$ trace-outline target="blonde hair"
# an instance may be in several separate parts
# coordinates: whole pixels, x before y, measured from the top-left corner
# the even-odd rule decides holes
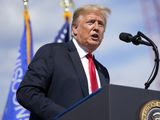
[[[106,18],[111,12],[112,11],[108,8],[97,5],[92,4],[90,5],[86,5],[81,7],[76,10],[75,11],[73,15],[72,26],[75,26],[77,23],[77,19],[78,21],[79,16],[84,15],[89,12],[92,12],[90,13],[94,12],[99,11],[100,14],[102,14],[105,20],[105,24],[106,22]]]

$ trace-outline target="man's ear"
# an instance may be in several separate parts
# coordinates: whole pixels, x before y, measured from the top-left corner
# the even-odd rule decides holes
[[[76,36],[78,32],[78,29],[77,31],[78,27],[77,25],[73,25],[72,28],[73,35]]]

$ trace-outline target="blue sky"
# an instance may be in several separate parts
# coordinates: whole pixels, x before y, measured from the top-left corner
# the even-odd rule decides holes
[[[108,69],[110,74],[112,84],[124,85],[134,87],[144,88],[144,84],[147,80],[151,72],[153,65],[153,58],[154,60],[152,49],[143,45],[139,46],[135,46],[130,43],[125,43],[119,40],[119,34],[122,32],[128,32],[134,35],[139,31],[143,32],[153,40],[160,46],[157,41],[160,39],[155,23],[155,12],[151,5],[151,7],[149,12],[153,18],[149,20],[151,24],[154,23],[151,30],[147,30],[145,24],[145,20],[140,0],[90,0],[80,0],[75,2],[75,6],[76,8],[82,5],[91,3],[94,4],[98,4],[109,7],[113,11],[109,17],[106,32],[102,43],[95,53],[97,59],[103,63]],[[1,7],[0,8],[0,60],[1,58],[0,67],[1,65],[0,74],[0,78],[1,82],[0,87],[0,118],[1,118],[7,97],[11,81],[15,63],[18,52],[20,41],[23,31],[23,4],[22,0],[1,0],[0,3]],[[52,42],[64,22],[63,15],[63,10],[60,6],[60,0],[35,0],[33,1],[29,0],[29,10],[32,26],[34,46],[35,53],[39,47],[49,42]],[[158,90],[160,83],[160,75],[158,80],[157,78],[151,86],[150,89]],[[152,1],[150,0],[146,0],[146,4]]]

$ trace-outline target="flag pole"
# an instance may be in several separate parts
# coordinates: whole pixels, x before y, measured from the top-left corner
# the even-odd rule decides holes
[[[24,6],[25,11],[27,8],[28,10],[28,0],[23,0]]]
[[[57,36],[55,38],[54,42],[57,43],[68,42],[70,39],[70,23],[72,14],[71,14],[70,10],[71,6],[73,9],[74,5],[73,0],[61,0],[60,4],[64,11],[64,18],[65,22],[62,27],[59,31]]]
[[[71,15],[70,8],[74,8],[74,4],[73,0],[62,0],[61,3],[62,8],[63,6],[64,12],[64,19],[68,21],[69,22],[70,22],[72,14]]]
[[[31,35],[31,30],[29,17],[28,8],[28,0],[23,0],[24,6],[24,16],[26,28],[26,46],[27,50],[26,48],[27,60],[27,64],[29,65],[30,64],[32,55],[31,54],[31,48],[32,50],[31,45],[32,40]]]

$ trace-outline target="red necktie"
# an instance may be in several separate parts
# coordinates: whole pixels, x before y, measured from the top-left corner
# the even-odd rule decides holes
[[[92,55],[89,53],[89,55],[88,53],[86,57],[88,58],[89,64],[89,72],[91,85],[91,89],[92,93],[96,91],[98,89],[98,85],[96,76],[95,65],[94,64]]]

